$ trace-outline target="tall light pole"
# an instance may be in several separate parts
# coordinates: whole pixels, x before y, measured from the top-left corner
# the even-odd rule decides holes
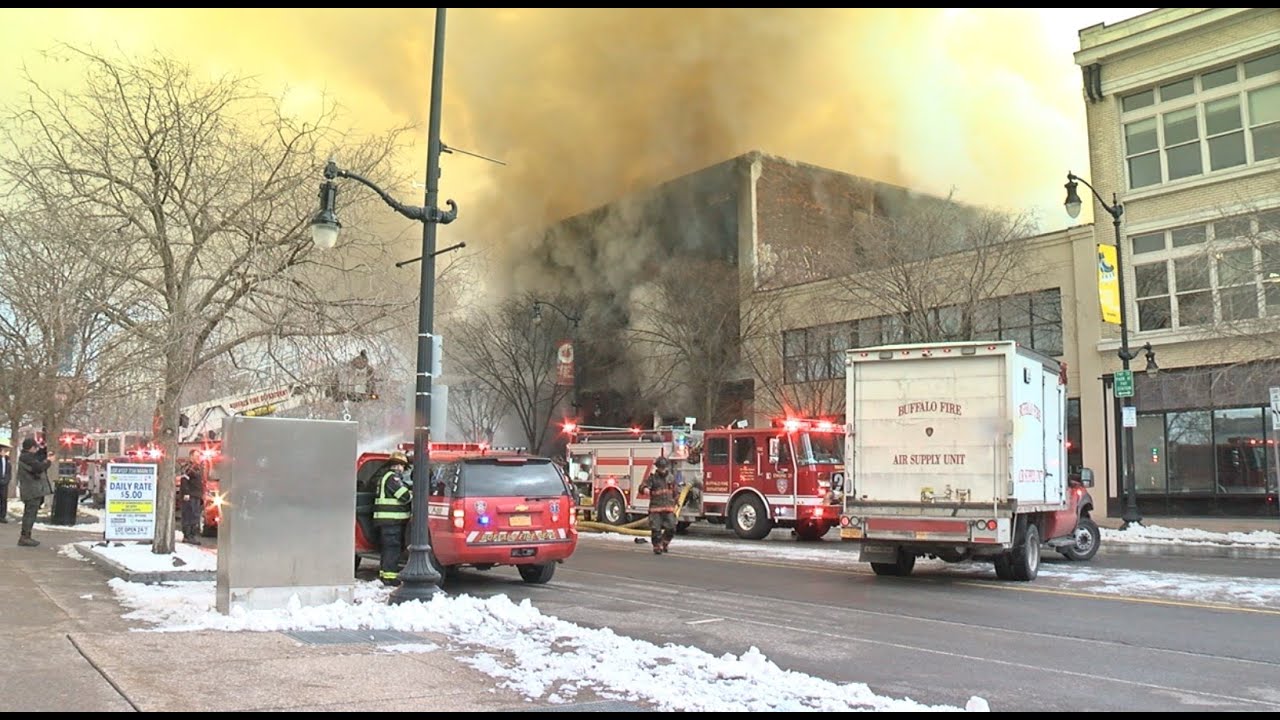
[[[536,324],[542,324],[542,306],[550,307],[571,323],[573,330],[573,382],[572,391],[573,395],[572,404],[575,415],[580,414],[579,377],[576,360],[577,352],[578,328],[581,320],[580,316],[572,314],[549,302],[534,300],[532,308],[532,321]],[[575,418],[578,422],[582,418]]]
[[[336,194],[334,178],[341,177],[356,180],[377,192],[388,205],[404,216],[423,223],[418,334],[416,369],[413,477],[415,481],[415,498],[412,507],[408,562],[399,576],[400,584],[390,595],[389,602],[395,604],[416,600],[426,600],[439,591],[440,574],[430,561],[431,550],[427,523],[428,513],[427,491],[430,471],[431,363],[431,345],[433,338],[434,285],[437,225],[450,223],[456,218],[457,206],[453,200],[447,200],[448,212],[438,209],[439,158],[441,151],[440,133],[446,8],[437,8],[436,16],[428,134],[428,151],[424,203],[422,207],[404,206],[370,181],[353,173],[341,170],[331,160],[325,167],[325,179],[320,191],[321,207],[312,224],[314,243],[320,247],[334,247],[339,226],[334,209]]]
[[[1101,206],[1113,219],[1116,254],[1116,269],[1119,299],[1119,312],[1121,343],[1118,353],[1124,373],[1131,378],[1130,362],[1137,357],[1138,353],[1130,350],[1127,317],[1127,303],[1125,287],[1124,256],[1120,225],[1124,209],[1113,192],[1113,201],[1109,205],[1091,184],[1070,172],[1067,176],[1065,208],[1071,218],[1078,218],[1083,204],[1077,192],[1077,183],[1082,183],[1089,188]],[[1123,428],[1120,452],[1121,478],[1125,501],[1122,517],[1122,530],[1133,524],[1140,524],[1142,519],[1136,500],[1134,448],[1134,428],[1126,423]],[[1148,363],[1147,372],[1152,375],[1156,372],[1155,355],[1152,346],[1148,343],[1143,346]],[[1122,419],[1126,408],[1134,407],[1132,393],[1122,397]]]

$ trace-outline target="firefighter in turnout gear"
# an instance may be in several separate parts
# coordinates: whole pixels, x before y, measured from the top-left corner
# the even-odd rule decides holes
[[[392,452],[388,461],[388,466],[378,481],[373,516],[374,522],[378,530],[380,546],[380,578],[385,585],[398,585],[399,563],[403,548],[404,530],[411,516],[412,488],[405,482],[404,473],[409,464],[406,455],[401,452]]]
[[[652,470],[644,482],[649,494],[649,521],[654,554],[662,554],[667,552],[669,544],[675,533],[677,521],[675,516],[677,497],[677,488],[674,476],[671,472],[669,460],[665,457],[660,457],[655,460]]]

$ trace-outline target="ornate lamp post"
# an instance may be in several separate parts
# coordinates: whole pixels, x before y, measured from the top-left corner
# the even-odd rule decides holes
[[[322,206],[312,222],[313,240],[318,248],[335,247],[340,226],[335,213],[336,187],[334,178],[350,178],[372,189],[393,209],[402,215],[423,224],[416,378],[413,474],[416,487],[412,511],[408,562],[400,576],[401,584],[390,595],[389,602],[393,604],[427,599],[439,591],[440,575],[431,562],[426,495],[430,474],[431,360],[433,332],[435,257],[462,244],[436,251],[436,226],[450,223],[456,218],[457,206],[453,200],[446,200],[449,210],[443,211],[437,207],[438,194],[442,81],[446,8],[438,8],[436,15],[428,137],[428,152],[424,206],[407,206],[397,201],[368,179],[341,169],[331,160],[326,165],[319,195]]]
[[[1077,191],[1078,183],[1082,183],[1089,188],[1100,205],[1113,219],[1117,264],[1116,272],[1118,281],[1121,346],[1117,353],[1125,373],[1131,377],[1130,362],[1138,356],[1138,352],[1130,350],[1127,317],[1127,303],[1125,287],[1124,254],[1120,226],[1124,209],[1114,194],[1112,202],[1108,204],[1090,183],[1069,171],[1066,186],[1067,195],[1064,205],[1069,217],[1078,218],[1083,204]],[[1142,518],[1136,502],[1133,426],[1123,427],[1121,449],[1121,475],[1122,487],[1125,494],[1125,504],[1122,516],[1122,529],[1141,522]],[[1155,361],[1155,354],[1150,342],[1143,346],[1148,364],[1146,369],[1147,373],[1154,375],[1158,368]],[[1132,395],[1122,397],[1122,408],[1134,407]]]

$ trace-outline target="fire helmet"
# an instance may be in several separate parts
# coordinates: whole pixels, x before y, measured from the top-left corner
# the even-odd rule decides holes
[[[407,466],[409,463],[406,454],[400,451],[393,451],[389,456],[388,461],[392,463],[396,463]]]
[[[669,468],[669,460],[665,457],[660,457],[655,460],[654,465],[655,469],[660,470],[665,470]]]

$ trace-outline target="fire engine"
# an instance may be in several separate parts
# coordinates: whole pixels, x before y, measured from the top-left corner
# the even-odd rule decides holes
[[[694,520],[724,525],[744,539],[763,539],[775,528],[791,528],[801,540],[818,540],[839,523],[843,482],[843,425],[825,420],[789,418],[772,420],[770,428],[748,428],[743,421],[736,426],[699,431],[687,426],[662,426],[652,429],[580,428],[569,422],[564,429],[571,435],[567,449],[568,473],[580,496],[579,511],[583,520],[619,526],[647,516],[648,498],[641,485],[656,458],[667,457],[679,483],[690,488],[676,523],[682,533]]]

